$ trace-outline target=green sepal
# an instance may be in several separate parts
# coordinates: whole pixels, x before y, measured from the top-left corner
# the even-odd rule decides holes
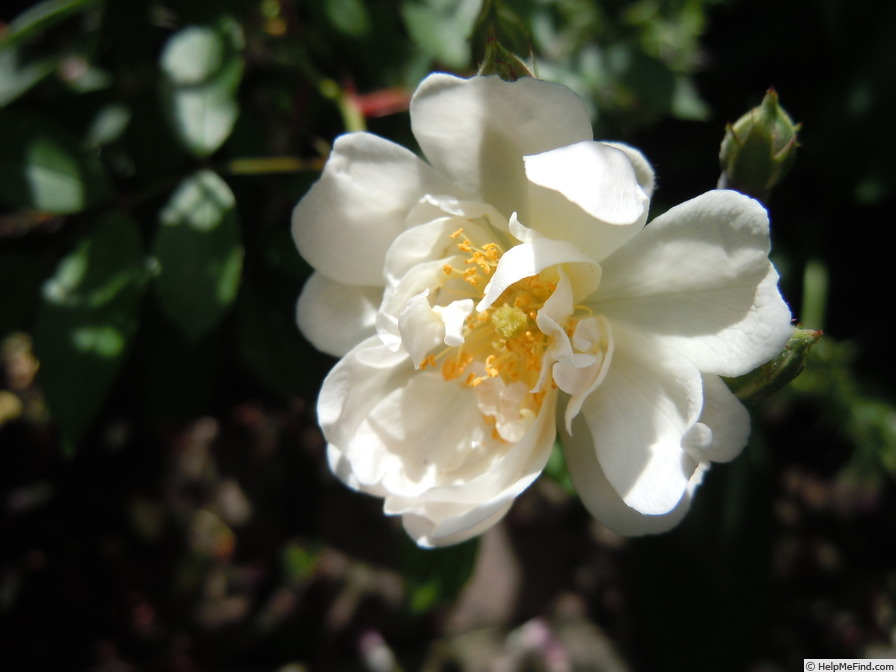
[[[482,54],[478,76],[495,75],[506,81],[515,81],[521,78],[534,76],[525,63],[512,50],[525,51],[531,43],[525,26],[518,17],[498,0],[484,0],[480,13],[474,25],[472,40],[476,54]]]
[[[788,384],[802,372],[810,349],[822,336],[822,331],[816,330],[795,328],[790,340],[781,352],[770,361],[747,374],[734,378],[724,378],[727,385],[739,399],[749,402],[760,401]]]
[[[496,39],[491,39],[486,43],[485,52],[485,58],[481,64],[478,72],[478,76],[495,75],[506,81],[515,81],[523,77],[530,77],[534,76],[524,62],[518,57],[506,49]]]

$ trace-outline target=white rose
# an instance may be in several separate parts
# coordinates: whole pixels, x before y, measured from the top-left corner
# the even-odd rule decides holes
[[[732,191],[712,191],[670,210],[645,227],[653,180],[652,169],[639,152],[623,145],[595,142],[585,107],[568,88],[528,78],[511,83],[490,76],[465,80],[437,73],[422,82],[411,102],[412,129],[426,160],[399,146],[366,132],[339,137],[321,177],[295,209],[292,230],[300,252],[315,269],[298,302],[298,323],[317,348],[342,358],[326,378],[317,406],[333,472],[351,488],[384,498],[385,513],[400,516],[408,533],[422,546],[450,545],[477,535],[499,520],[544,468],[559,430],[573,481],[586,507],[607,526],[625,535],[663,531],[679,521],[709,461],[731,460],[746,444],[750,416],[718,377],[742,375],[777,355],[791,334],[790,313],[777,288],[777,275],[769,260],[768,215],[759,203]]]

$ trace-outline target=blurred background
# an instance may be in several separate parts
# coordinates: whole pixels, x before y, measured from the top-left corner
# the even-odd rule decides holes
[[[652,215],[716,186],[724,128],[758,103],[771,85],[802,130],[795,168],[769,199],[775,260],[787,299],[801,324],[825,332],[796,382],[753,406],[754,436],[741,458],[711,470],[687,520],[670,534],[642,539],[619,538],[588,517],[557,464],[515,503],[506,521],[479,540],[439,551],[420,551],[381,512],[381,501],[350,492],[328,473],[314,411],[317,389],[333,360],[314,351],[294,327],[295,302],[308,271],[288,233],[291,209],[315,179],[336,134],[365,128],[413,148],[406,105],[417,82],[431,70],[475,74],[486,27],[476,23],[482,0],[49,0],[38,3],[5,2],[0,15],[0,655],[8,669],[185,672],[213,670],[510,671],[799,670],[804,657],[896,657],[896,412],[893,407],[892,252],[886,239],[895,206],[896,3],[880,0],[501,0],[489,24],[505,46],[533,61],[538,76],[572,87],[588,104],[597,136],[641,147],[659,174]]]

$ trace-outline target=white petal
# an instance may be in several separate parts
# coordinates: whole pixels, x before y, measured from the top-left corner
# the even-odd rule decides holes
[[[648,196],[652,195],[655,185],[655,178],[653,168],[642,152],[624,143],[603,141],[604,144],[619,150],[625,153],[634,168],[637,179],[642,189]]]
[[[479,410],[474,389],[457,381],[446,382],[438,372],[420,370],[392,390],[382,389],[378,398],[362,423],[371,428],[375,436],[363,445],[358,444],[358,451],[381,452],[394,464],[390,469],[379,471],[379,477],[387,491],[396,496],[410,499],[415,504],[429,492],[449,482],[465,482],[479,477],[490,468],[495,458],[492,449],[491,427],[487,426]],[[476,497],[477,502],[488,497],[489,493],[481,492]]]
[[[485,505],[467,509],[453,515],[440,516],[445,522],[439,523],[427,517],[414,514],[403,514],[402,521],[404,528],[420,547],[431,548],[452,545],[468,540],[482,533],[502,519],[512,506],[513,499],[489,502]]]
[[[353,133],[337,138],[322,175],[296,207],[292,219],[293,236],[301,254],[310,264],[331,278],[344,284],[373,286],[383,284],[383,263],[388,246],[404,228],[407,213],[425,193],[450,194],[453,188],[446,179],[407,149],[368,133]]]
[[[462,300],[454,301],[447,306],[437,306],[432,309],[442,318],[444,325],[444,344],[454,347],[462,345],[464,341],[463,331],[466,319],[473,312],[473,303],[472,299],[464,299]]]
[[[498,212],[492,205],[483,202],[463,200],[449,196],[428,194],[412,209],[406,221],[409,227],[429,222],[449,215],[466,220],[475,220],[484,219],[493,227],[499,231],[508,231],[507,217]]]
[[[628,151],[599,142],[582,142],[577,144],[525,158],[527,176],[529,180],[530,218],[526,223],[532,228],[549,237],[571,241],[599,262],[639,233],[647,219],[652,182],[652,172],[645,159],[633,150]],[[631,160],[639,156],[637,166]],[[647,184],[640,183],[649,177]]]
[[[567,275],[560,268],[559,277],[556,289],[546,301],[536,316],[536,323],[540,331],[549,337],[550,345],[543,355],[541,371],[534,390],[539,391],[543,389],[547,383],[555,362],[568,359],[573,357],[572,347],[563,326],[573,311],[573,302],[572,287]]]
[[[609,323],[603,315],[582,320],[577,324],[571,343],[577,353],[566,360],[558,360],[553,369],[553,376],[559,388],[571,395],[565,414],[566,427],[570,429],[572,420],[580,411],[582,405],[589,395],[602,384],[612,364],[615,345]]]
[[[592,301],[597,310],[615,321],[624,321],[644,331],[661,335],[665,342],[703,371],[729,376],[740,375],[768,361],[783,348],[791,335],[790,313],[777,288],[778,275],[768,260],[769,243],[767,215],[759,203],[733,191],[713,191],[675,207],[649,224],[638,236],[602,262],[603,272],[602,284]]]
[[[581,410],[593,438],[598,459],[609,481],[628,506],[646,514],[666,514],[678,505],[697,466],[697,461],[683,449],[682,440],[697,420],[702,404],[702,382],[699,372],[685,360],[664,349],[658,340],[626,330],[612,323],[615,346],[612,363],[602,383],[585,401]]]
[[[458,381],[444,382],[439,374],[423,372],[414,376],[407,384],[371,411],[371,423],[377,427],[382,442],[393,452],[401,456],[401,469],[384,474],[383,483],[393,495],[390,513],[419,512],[436,503],[468,507],[506,496],[515,496],[531,483],[543,469],[555,436],[553,407],[545,402],[526,436],[517,443],[508,443],[493,436],[492,427],[482,415],[474,389]]]
[[[512,236],[521,242],[527,243],[544,236],[539,232],[523,225],[519,220],[516,211],[511,216],[509,222],[509,230]]]
[[[573,311],[571,284],[561,268],[556,289],[536,316],[536,322],[540,330],[549,337],[550,343],[543,357],[542,368],[534,390],[544,389],[550,373],[554,382],[559,389],[571,395],[566,414],[567,428],[572,417],[576,415],[585,399],[603,381],[612,358],[613,342],[609,325],[603,316],[589,317],[579,320],[571,339],[564,327]]]
[[[376,312],[383,294],[382,287],[364,287],[345,285],[330,279],[316,271],[305,283],[297,305],[297,322],[304,335],[317,349],[337,357],[342,356],[357,344],[375,333]]]
[[[524,383],[517,381],[508,385],[499,377],[486,377],[475,389],[478,405],[483,414],[494,418],[496,431],[504,441],[515,443],[520,441],[531,428],[536,418],[534,404],[529,390]]]
[[[458,346],[464,344],[463,329],[465,320],[473,310],[473,303],[471,299],[456,301],[446,306],[430,306],[427,291],[412,298],[399,316],[398,323],[401,345],[413,360],[415,367],[419,368],[422,362],[432,349],[444,343],[450,346]]]
[[[578,301],[591,293],[600,284],[601,270],[597,263],[575,246],[565,241],[539,238],[529,242],[518,245],[510,249],[501,257],[494,275],[486,288],[484,297],[477,306],[478,311],[484,311],[495,302],[506,289],[521,279],[538,274],[548,267],[565,264],[564,270],[569,276],[572,285],[573,301]]]
[[[390,493],[389,513],[433,514],[441,505],[466,510],[494,500],[512,498],[530,484],[542,470],[554,441],[555,395],[548,395],[530,430],[518,443],[509,443],[493,437],[493,427],[482,414],[475,390],[459,381],[445,381],[439,373],[414,370],[409,358],[395,356],[374,337],[359,345],[338,362],[324,382],[318,404],[319,421],[340,469],[337,474],[353,487],[367,491],[384,491]]]
[[[510,84],[494,76],[463,79],[436,73],[422,82],[411,101],[412,130],[425,155],[432,164],[449,176],[472,197],[492,204],[506,217],[516,210],[526,222],[526,184],[522,157],[593,138],[590,120],[582,102],[573,92],[562,86],[526,77]]]
[[[627,505],[609,482],[596,457],[593,439],[583,418],[579,415],[574,421],[571,435],[561,428],[561,437],[565,459],[574,486],[583,504],[598,521],[616,533],[628,536],[659,533],[671,529],[681,521],[689,508],[692,496],[702,478],[706,466],[699,467],[690,478],[683,496],[670,512],[658,515],[647,515]]]
[[[351,464],[345,457],[338,447],[332,444],[327,444],[327,458],[328,464],[331,470],[336,477],[349,487],[355,490],[376,496],[385,497],[387,493],[379,484],[367,485],[361,484],[352,472]]]
[[[701,458],[717,462],[725,462],[734,459],[746,445],[750,434],[750,413],[719,377],[711,374],[704,374],[703,378],[704,386],[704,406],[699,421],[711,429],[711,442],[704,452]]]
[[[488,231],[483,227],[464,218],[453,216],[442,216],[431,221],[408,229],[397,236],[389,248],[386,255],[384,271],[388,286],[398,285],[413,268],[425,263],[440,260],[447,261],[458,254],[457,241],[450,236],[459,228],[463,228],[466,235],[477,241],[487,241],[490,237]]]
[[[418,369],[422,361],[433,348],[442,343],[445,335],[445,328],[442,319],[431,307],[427,296],[428,292],[424,292],[413,297],[401,312],[398,321],[398,326],[402,345],[411,357],[415,365]]]
[[[386,394],[404,384],[416,372],[408,355],[393,353],[381,343],[378,337],[371,337],[354,348],[336,364],[324,380],[317,404],[318,421],[334,455],[341,455],[351,470],[333,471],[351,487],[371,492],[380,492],[379,484],[385,472],[394,467],[396,461],[380,448],[381,440],[368,421],[369,415]]]
[[[526,176],[531,183],[561,195],[600,223],[619,226],[642,225],[646,220],[650,194],[639,183],[635,168],[625,151],[600,142],[585,141],[539,154],[525,157]],[[557,224],[548,209],[537,208],[534,202],[530,226],[554,237],[566,238],[549,228]]]
[[[469,473],[467,477],[444,478],[442,484],[419,492],[414,496],[395,494],[387,497],[385,509],[387,513],[403,516],[409,532],[427,546],[455,543],[479,533],[504,515],[515,497],[528,487],[542,471],[554,444],[556,394],[549,394],[528,433],[517,443],[498,442],[489,448],[488,454],[473,462],[479,474]],[[396,489],[388,487],[391,493]]]
[[[393,351],[400,347],[402,338],[399,322],[400,316],[412,300],[417,296],[426,292],[433,291],[445,281],[446,277],[442,269],[443,261],[438,260],[422,263],[413,267],[403,276],[398,284],[393,286],[389,285],[384,292],[383,299],[376,316],[376,326],[378,335]]]

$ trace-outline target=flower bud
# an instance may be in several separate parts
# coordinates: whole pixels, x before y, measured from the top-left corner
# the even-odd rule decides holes
[[[718,184],[722,188],[730,188],[765,201],[773,188],[780,182],[792,166],[795,157],[800,124],[794,124],[788,114],[778,103],[778,97],[774,89],[769,89],[760,105],[750,111],[733,124],[728,125],[721,145],[720,158],[723,173]]]
[[[515,13],[500,0],[483,0],[479,14],[474,24],[471,39],[474,54],[481,57],[478,76],[495,75],[506,81],[515,81],[523,77],[533,77],[532,73],[523,60],[515,54],[525,52],[532,43],[525,25]]]

